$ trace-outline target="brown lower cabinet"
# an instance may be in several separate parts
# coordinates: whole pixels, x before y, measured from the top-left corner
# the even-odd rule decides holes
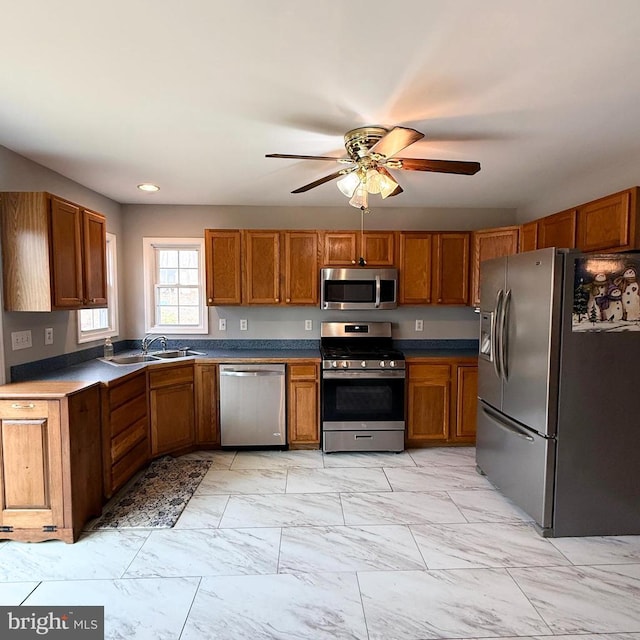
[[[319,447],[320,439],[319,390],[319,363],[315,361],[297,361],[287,366],[288,438],[289,447],[293,449],[310,449]]]
[[[196,363],[194,365],[195,421],[195,444],[205,446],[220,446],[220,441],[218,406],[218,385],[217,364]]]
[[[170,453],[176,453],[193,446],[195,433],[194,386],[194,366],[193,361],[179,365],[172,365],[164,367],[157,365],[149,369],[149,404],[150,422],[151,456],[156,457]]]
[[[406,415],[407,427],[406,438],[408,447],[423,447],[432,445],[455,444],[471,444],[475,442],[475,437],[477,390],[477,358],[407,357],[407,411]]]
[[[6,385],[0,388],[0,538],[34,542],[57,538],[68,543],[74,542],[89,519],[100,514],[102,506],[102,476],[96,464],[101,454],[101,402],[99,385],[74,382],[30,382]]]
[[[103,455],[104,497],[109,498],[119,489],[142,467],[148,462],[150,453],[149,448],[149,428],[147,382],[147,370],[141,370],[123,377],[104,386],[102,390]]]

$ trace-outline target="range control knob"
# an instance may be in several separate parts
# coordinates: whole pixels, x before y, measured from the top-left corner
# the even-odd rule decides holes
[[[393,360],[392,359],[389,363],[389,365],[391,368],[395,368],[396,366],[396,362]]]
[[[383,368],[386,366],[386,362],[384,361],[380,361],[379,364],[380,367]]]
[[[341,367],[346,369],[349,366],[347,361],[342,361],[341,363]]]
[[[337,368],[338,364],[337,361],[332,361],[331,363],[331,367],[333,368]]]
[[[361,366],[362,368],[366,368],[367,364],[367,362],[365,361],[361,361]]]

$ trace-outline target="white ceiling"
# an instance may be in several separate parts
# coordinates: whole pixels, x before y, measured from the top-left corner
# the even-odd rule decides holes
[[[119,202],[245,205],[341,206],[347,203],[333,181],[297,196],[290,191],[341,168],[328,162],[267,159],[265,153],[344,155],[342,134],[359,125],[406,125],[426,133],[426,137],[400,154],[409,157],[480,161],[482,169],[475,177],[404,171],[395,173],[405,192],[382,203],[377,195],[372,206],[520,207],[582,174],[593,174],[619,164],[636,163],[640,179],[640,2],[636,0],[339,0],[94,0],[1,0],[2,34],[0,41],[0,144]],[[146,180],[161,185],[161,191],[152,195],[139,192],[135,185]]]

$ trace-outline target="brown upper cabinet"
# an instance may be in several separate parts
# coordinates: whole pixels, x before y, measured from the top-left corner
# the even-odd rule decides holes
[[[206,291],[208,305],[238,305],[242,303],[241,283],[242,273],[242,254],[241,250],[242,242],[241,230],[217,230],[205,229]]]
[[[538,221],[538,236],[537,249],[552,247],[565,248],[576,248],[577,209],[571,209],[548,216]]]
[[[5,309],[9,311],[41,311],[66,310],[107,306],[106,253],[106,222],[103,215],[45,192],[7,192],[1,194],[3,265]]]
[[[262,305],[319,305],[318,288],[318,264],[319,252],[318,233],[313,231],[245,230],[210,230],[205,230],[207,299],[208,305],[230,305],[239,304]]]
[[[358,231],[323,231],[322,236],[322,265],[328,267],[351,267],[358,264],[363,257],[367,267],[376,267],[395,266],[395,245],[396,233],[392,231],[366,231],[362,233]]]
[[[638,223],[638,186],[630,189],[601,198],[578,207],[577,246],[584,251],[623,251],[640,247],[640,231]]]
[[[472,232],[471,265],[472,272],[471,283],[471,306],[480,306],[480,284],[479,280],[480,270],[480,265],[482,261],[517,253],[518,249],[519,231],[518,225],[498,228],[481,230]]]
[[[464,305],[469,303],[469,256],[470,234],[466,232],[400,232],[399,237],[400,270],[399,281],[399,303],[407,305],[440,304],[449,304]]]
[[[518,251],[521,252],[536,250],[537,249],[538,231],[538,221],[533,221],[520,225],[519,238],[519,246]]]

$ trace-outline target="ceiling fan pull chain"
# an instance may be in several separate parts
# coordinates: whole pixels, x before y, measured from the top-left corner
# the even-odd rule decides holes
[[[369,211],[363,205],[360,209],[361,217],[360,251],[361,254],[359,258],[358,263],[361,267],[366,265],[366,261],[363,256],[364,250],[363,252],[364,244],[364,214]]]

